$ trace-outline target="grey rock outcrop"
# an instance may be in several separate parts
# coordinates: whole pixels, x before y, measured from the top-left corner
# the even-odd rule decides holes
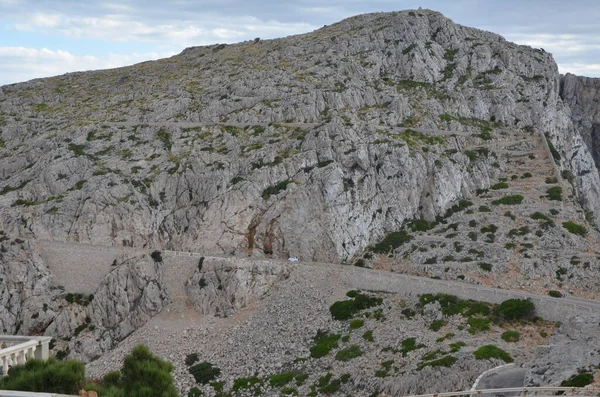
[[[289,274],[289,266],[271,262],[240,259],[226,259],[210,258],[200,262],[199,268],[186,284],[188,295],[195,308],[203,314],[209,314],[224,317],[234,314],[238,310],[267,294],[273,285],[287,278]]]
[[[548,346],[540,347],[532,363],[531,368],[526,377],[526,385],[550,385],[559,386],[561,382],[583,371],[595,372],[600,364],[600,316],[595,315],[587,316],[574,316],[567,319],[561,325],[554,336],[548,341]]]
[[[161,311],[170,300],[166,294],[162,285],[163,263],[155,261],[147,255],[122,257],[117,260],[117,267],[105,277],[95,294],[91,297],[84,297],[66,306],[54,319],[46,331],[47,335],[70,339],[65,350],[71,353],[71,357],[87,361],[93,360],[114,346]]]
[[[64,292],[59,288],[54,287],[51,274],[31,241],[2,238],[0,257],[0,331],[6,334],[41,334],[60,310],[61,300],[57,298]]]

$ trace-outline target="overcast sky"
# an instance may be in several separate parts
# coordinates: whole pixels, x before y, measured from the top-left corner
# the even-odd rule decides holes
[[[543,48],[553,53],[562,73],[568,72],[600,78],[600,0],[427,0],[415,1],[393,0],[327,0],[297,0],[292,3],[279,0],[117,0],[105,1],[81,0],[0,0],[0,85],[75,71],[117,67],[176,54],[189,46],[236,42],[256,38],[273,38],[311,31],[323,26],[360,13],[412,9],[420,7],[438,10],[458,23],[495,32],[514,42]]]

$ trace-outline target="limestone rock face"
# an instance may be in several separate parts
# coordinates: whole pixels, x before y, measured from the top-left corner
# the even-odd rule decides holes
[[[598,209],[600,186],[596,169],[589,168],[591,157],[578,145],[569,110],[559,96],[560,75],[550,53],[514,44],[495,34],[457,25],[437,12],[423,10],[361,15],[310,33],[287,38],[223,46],[193,47],[172,58],[115,70],[72,74],[0,88],[0,176],[0,217],[5,233],[107,245],[150,246],[219,254],[237,253],[294,255],[306,260],[345,261],[400,227],[406,219],[424,216],[429,220],[442,213],[457,199],[469,196],[474,189],[488,186],[498,169],[472,167],[466,158],[448,153],[466,150],[459,138],[464,135],[474,139],[482,133],[495,140],[500,129],[546,131],[567,160],[560,166],[576,175],[579,197],[589,211]],[[439,141],[440,130],[457,135]],[[405,128],[417,128],[422,135],[406,132]]]
[[[186,288],[191,301],[196,309],[203,314],[209,314],[224,317],[230,316],[238,310],[246,306],[253,301],[261,298],[268,293],[271,287],[289,276],[289,266],[270,262],[239,259],[227,259],[211,258],[202,262],[198,269],[187,283]]]
[[[6,334],[40,334],[49,324],[60,309],[60,301],[58,297],[63,291],[53,286],[51,274],[31,241],[27,241],[16,239],[2,239],[0,257],[0,331]]]
[[[94,359],[110,349],[161,311],[170,300],[166,294],[162,285],[163,263],[155,261],[147,255],[122,257],[117,260],[117,267],[105,277],[93,297],[84,297],[68,305],[55,317],[45,334],[65,338],[69,338],[74,335],[65,348],[75,358],[87,361]]]
[[[600,363],[600,316],[591,314],[587,316],[576,316],[570,317],[563,322],[557,332],[548,342],[548,346],[538,348],[538,352],[532,363],[531,369],[526,378],[526,385],[560,385],[561,382],[582,371],[595,372],[597,367]]]

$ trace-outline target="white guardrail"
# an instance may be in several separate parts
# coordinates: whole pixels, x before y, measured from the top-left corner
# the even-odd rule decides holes
[[[23,364],[28,360],[34,358],[43,360],[47,360],[49,356],[49,343],[52,338],[48,337],[22,336],[16,336],[0,335],[0,376],[4,375],[13,365]]]

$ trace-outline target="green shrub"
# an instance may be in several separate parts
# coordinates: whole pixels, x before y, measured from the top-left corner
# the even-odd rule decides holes
[[[356,329],[361,328],[364,324],[364,320],[360,319],[356,319],[356,320],[351,321],[349,325],[350,327],[350,329]]]
[[[507,342],[518,342],[520,338],[520,336],[519,332],[511,330],[506,330],[501,336],[502,339]]]
[[[256,376],[250,376],[252,377],[239,378],[234,380],[231,392],[235,393],[241,390],[253,389],[259,391],[264,381]],[[254,392],[255,395],[260,393]]]
[[[337,320],[347,320],[353,317],[357,313],[365,309],[380,305],[382,302],[382,298],[378,298],[363,294],[357,292],[356,296],[349,300],[335,302],[330,308],[330,312],[333,318]]]
[[[561,381],[561,387],[584,387],[592,383],[594,379],[594,374],[592,373],[585,372],[575,375],[571,376],[568,380]]]
[[[382,241],[377,244],[373,246],[372,251],[376,253],[382,254],[386,254],[389,252],[394,250],[404,244],[411,241],[413,237],[405,231],[400,231],[391,233],[385,237]]]
[[[299,373],[295,376],[296,384],[297,386],[301,386],[308,378],[309,377],[307,373],[301,372],[303,373]]]
[[[570,233],[582,236],[585,236],[587,233],[587,229],[583,226],[582,226],[570,221],[566,221],[568,222],[563,222],[563,227],[569,231]]]
[[[484,227],[483,227],[480,229],[481,233],[495,233],[498,229],[499,228],[495,225],[492,224]]]
[[[282,191],[286,189],[289,184],[294,183],[296,183],[292,180],[288,179],[277,183],[277,184],[270,186],[263,190],[262,197],[264,200],[268,200],[271,196],[279,194]]]
[[[492,201],[493,206],[494,205],[516,205],[521,203],[524,198],[522,195],[511,195],[503,197],[497,200]]]
[[[434,302],[438,302],[442,309],[442,314],[447,315],[464,314],[468,315],[481,314],[487,315],[490,310],[487,304],[481,302],[470,300],[462,300],[453,295],[443,294],[422,294],[419,299],[419,304],[422,306]]]
[[[492,270],[492,265],[488,263],[482,263],[484,262],[478,264],[478,266],[483,270],[488,272]]]
[[[504,182],[500,182],[491,186],[490,188],[493,190],[507,189],[509,187],[508,183]]]
[[[425,346],[424,344],[417,344],[416,342],[416,338],[406,338],[401,342],[401,346],[403,348],[400,350],[403,356],[407,356],[408,352],[422,348],[426,347]]]
[[[548,295],[555,298],[559,298],[563,297],[563,295],[560,291],[554,290],[550,290],[549,292],[548,290]]]
[[[455,357],[449,355],[439,359],[431,361],[421,363],[417,365],[417,370],[419,371],[428,366],[435,367],[439,367],[441,366],[446,367],[450,367],[457,361]]]
[[[195,379],[197,383],[206,384],[212,381],[222,374],[219,368],[208,362],[203,362],[192,366],[189,369],[189,371]]]
[[[310,348],[311,358],[320,358],[326,356],[334,348],[338,348],[338,342],[341,336],[338,334],[330,334],[326,332],[318,331],[316,336],[313,338],[315,345]]]
[[[271,387],[282,387],[286,385],[294,379],[295,374],[292,372],[285,372],[268,377],[268,380]]]
[[[59,361],[51,357],[50,359],[45,361],[33,359],[29,360],[23,365],[16,365],[11,368],[8,375],[0,378],[0,389],[66,394],[76,394],[79,390],[79,384],[83,382],[85,377],[85,369],[84,364],[73,360],[63,361]]]
[[[416,220],[408,221],[407,226],[414,232],[418,231],[423,232],[427,231],[433,228],[437,225],[437,222],[430,222],[422,219],[418,219]]]
[[[471,327],[467,330],[470,334],[474,334],[478,332],[485,331],[489,331],[490,329],[490,320],[486,318],[478,318],[472,317],[467,320],[467,324]]]
[[[348,361],[354,358],[361,356],[363,354],[358,345],[353,345],[345,349],[339,350],[335,356],[335,359],[339,361]]]
[[[503,319],[508,321],[533,319],[535,315],[535,307],[532,302],[528,300],[516,299],[510,299],[503,302],[495,308],[495,314],[496,314]]]
[[[190,367],[190,366],[199,361],[199,357],[197,353],[191,353],[186,356],[185,361],[186,366]]]
[[[562,201],[562,188],[558,186],[556,186],[547,190],[547,198],[552,201]]]
[[[429,328],[434,331],[436,332],[440,330],[441,328],[447,324],[447,321],[443,320],[435,320],[430,324]]]
[[[482,346],[474,352],[475,358],[479,360],[484,359],[488,359],[497,358],[502,360],[506,363],[510,363],[514,361],[508,353],[494,345],[485,345]]]
[[[196,387],[192,387],[194,388],[191,388],[187,395],[187,397],[202,397],[203,395],[202,391],[198,388]]]
[[[373,333],[373,331],[371,330],[367,330],[362,336],[363,339],[370,342],[374,342]]]
[[[466,346],[466,343],[462,341],[458,341],[460,342],[450,343],[449,346],[451,350],[449,351],[452,353],[458,352],[462,347]]]

